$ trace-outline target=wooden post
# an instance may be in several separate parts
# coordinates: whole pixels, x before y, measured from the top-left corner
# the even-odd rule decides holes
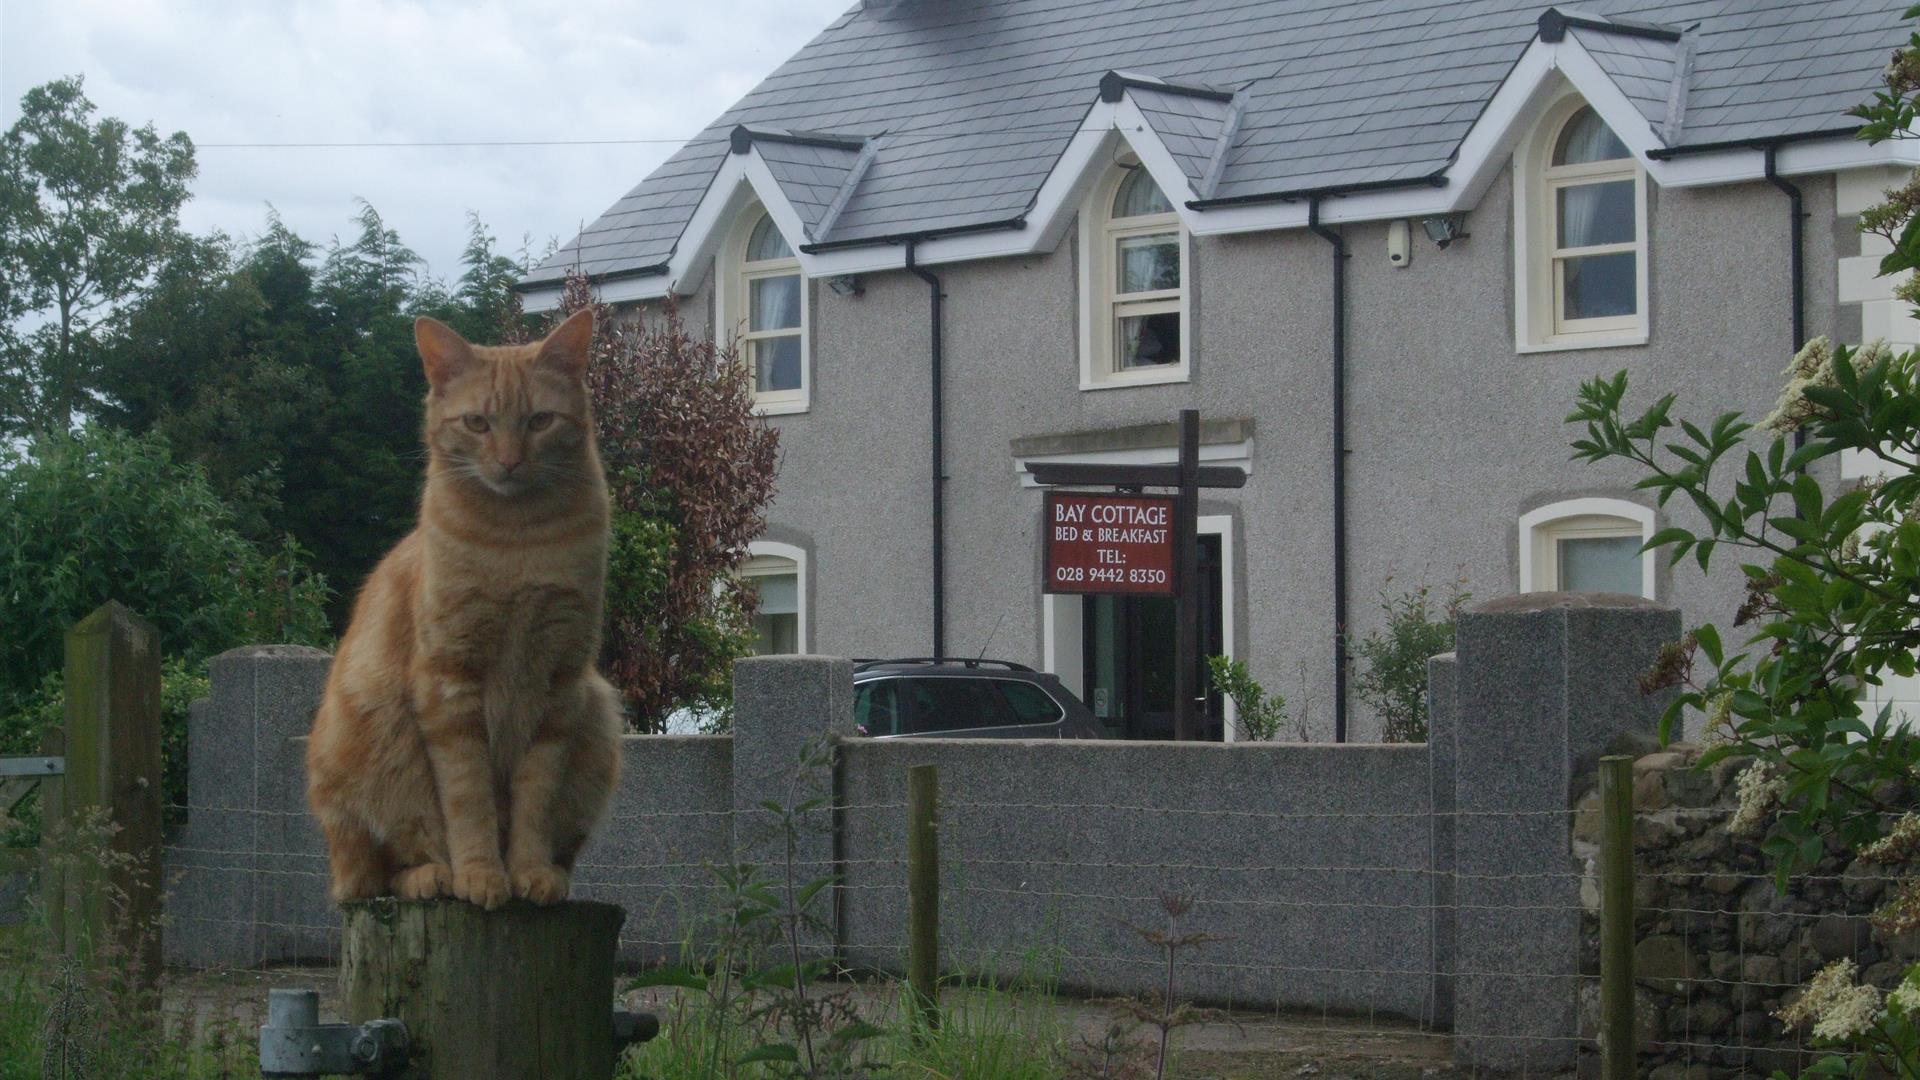
[[[1198,410],[1182,409],[1179,416],[1178,481],[1174,517],[1175,530],[1174,545],[1176,583],[1175,606],[1174,739],[1193,742],[1203,737],[1196,714],[1199,632],[1199,565],[1197,528],[1200,428]]]
[[[937,766],[919,765],[908,769],[907,838],[908,883],[908,978],[910,993],[925,1025],[938,1026],[938,959],[939,882],[937,816]]]
[[[1600,857],[1601,987],[1601,1059],[1603,1080],[1630,1080],[1635,1076],[1636,1052],[1633,983],[1634,922],[1633,901],[1633,797],[1632,758],[1610,755],[1599,760],[1599,776],[1602,806]]]
[[[98,840],[110,855],[110,867],[80,851],[69,862],[61,926],[64,948],[82,959],[108,961],[129,971],[140,986],[156,986],[161,971],[161,822],[160,655],[156,630],[123,606],[111,600],[70,628],[65,639],[65,773],[58,824],[83,848]],[[112,826],[110,836],[89,835],[91,824]]]
[[[492,913],[461,901],[400,901],[388,898],[346,905],[340,982],[342,1006],[349,1023],[395,1017],[406,1024],[410,1046],[408,1066],[399,1076],[413,1080],[469,1080],[480,1077],[539,1077],[545,1080],[608,1080],[614,1071],[614,955],[625,911],[614,905],[574,901],[543,908],[517,901]]]

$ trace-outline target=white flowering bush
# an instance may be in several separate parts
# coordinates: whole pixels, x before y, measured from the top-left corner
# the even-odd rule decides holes
[[[1630,413],[1626,373],[1585,383],[1569,422],[1584,425],[1586,436],[1573,442],[1576,459],[1633,462],[1659,505],[1691,505],[1704,526],[1663,528],[1647,542],[1677,563],[1690,556],[1706,571],[1716,557],[1738,557],[1748,594],[1734,621],[1746,640],[1730,649],[1716,626],[1702,625],[1663,650],[1642,688],[1679,690],[1662,720],[1663,739],[1688,709],[1704,714],[1707,736],[1702,768],[1733,755],[1754,759],[1739,778],[1739,806],[1728,826],[1736,833],[1760,836],[1781,881],[1820,862],[1830,836],[1904,881],[1891,886],[1872,921],[1886,934],[1920,933],[1920,819],[1910,812],[1920,774],[1920,736],[1888,707],[1868,712],[1862,691],[1889,675],[1913,676],[1920,636],[1920,354],[1875,343],[1856,349],[1821,338],[1793,357],[1776,407],[1757,424],[1732,411],[1701,424],[1676,418],[1672,393]],[[1920,1075],[1914,1009],[1920,1002],[1920,969],[1909,970],[1892,994],[1856,984],[1853,964],[1844,961],[1823,970],[1779,1017],[1792,1027],[1806,1026],[1815,1042],[1853,1051],[1821,1062],[1809,1075]],[[1920,78],[1919,32],[1886,70],[1887,91],[1856,111],[1869,141],[1912,136]],[[1863,215],[1862,228],[1893,243],[1881,273],[1904,273],[1920,268],[1920,179],[1887,193],[1887,202]],[[1836,475],[1842,454],[1870,462],[1873,480],[1824,487],[1816,475]],[[1920,304],[1910,278],[1897,294]]]
[[[1847,1046],[1852,1054],[1827,1057],[1801,1076],[1868,1077],[1915,1077],[1915,1063],[1920,1061],[1920,969],[1910,970],[1896,988],[1884,995],[1875,986],[1856,984],[1856,968],[1851,960],[1838,960],[1817,972],[1799,997],[1776,1014],[1790,1028],[1807,1027],[1814,1044]]]

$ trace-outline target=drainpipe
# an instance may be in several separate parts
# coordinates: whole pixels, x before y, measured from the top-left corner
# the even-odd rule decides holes
[[[1319,217],[1321,197],[1316,195],[1309,202],[1308,229],[1333,246],[1332,286],[1333,478],[1333,545],[1335,652],[1335,693],[1334,742],[1344,743],[1347,735],[1348,629],[1347,598],[1346,493],[1345,474],[1346,437],[1344,412],[1346,344],[1345,339],[1346,306],[1344,265],[1348,256],[1343,236],[1321,224]]]
[[[932,509],[931,514],[932,594],[932,657],[946,656],[944,645],[944,606],[945,549],[944,534],[944,484],[943,333],[943,293],[940,277],[916,263],[917,238],[905,241],[905,268],[928,284],[930,291],[930,420]]]
[[[1777,173],[1776,160],[1779,142],[1766,144],[1764,151],[1764,178],[1788,197],[1790,214],[1791,323],[1794,355],[1798,353],[1806,343],[1804,319],[1805,315],[1803,260],[1804,254],[1804,228],[1803,195],[1801,189]],[[1806,435],[1804,429],[1795,429],[1794,444],[1796,449],[1804,446]]]

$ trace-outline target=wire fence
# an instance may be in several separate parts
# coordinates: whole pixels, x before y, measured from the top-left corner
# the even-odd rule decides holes
[[[1520,1074],[1553,1075],[1594,1051],[1599,1017],[1599,860],[1580,811],[1220,810],[1137,801],[979,801],[951,788],[939,806],[941,958],[945,971],[1091,994],[1152,997],[1167,980],[1166,938],[1186,939],[1171,964],[1180,996],[1232,1011],[1242,1024],[1265,1018],[1293,1033],[1385,1040],[1386,1054],[1427,1042],[1437,1061],[1466,1044],[1508,1048]],[[1783,893],[1754,838],[1733,835],[1725,790],[1710,790],[1708,806],[1667,806],[1635,812],[1634,1000],[1641,1073],[1665,1066],[1740,1076],[1806,1066],[1818,1052],[1776,1015],[1822,965],[1852,959],[1867,981],[1891,987],[1920,949],[1873,929],[1868,917],[1882,893],[1909,880],[1835,854],[1811,872],[1790,878]],[[303,809],[190,804],[166,808],[186,825],[166,850],[169,1010],[201,1027],[253,1016],[270,986],[293,980],[325,988],[341,958],[341,923],[319,834]],[[731,887],[717,870],[741,858],[734,836],[777,835],[782,818],[759,809],[619,809],[603,828],[619,843],[595,843],[574,867],[575,896],[619,903],[628,913],[618,947],[630,967],[696,959]],[[908,960],[907,803],[899,798],[845,799],[795,823],[794,880],[834,876],[832,932],[811,943],[855,971],[902,972]],[[1562,856],[1554,868],[1516,869],[1477,864],[1456,847],[1476,830],[1518,838],[1556,837]],[[1342,859],[1315,832],[1332,828],[1353,840]],[[778,883],[790,868],[779,862],[761,866]]]
[[[941,972],[1056,992],[1153,1000],[1171,983],[1180,997],[1276,1028],[1281,1043],[1315,1032],[1441,1065],[1549,1076],[1580,1065],[1611,1017],[1602,1007],[1602,877],[1609,864],[1596,823],[1605,818],[1595,796],[1570,806],[1561,783],[1472,783],[1442,770],[1440,754],[1333,747],[1082,747],[979,740],[963,744],[854,740],[802,767],[806,784],[751,776],[783,748],[732,743],[633,740],[628,780],[573,872],[574,895],[621,905],[620,959],[632,967],[708,959],[747,865],[778,895],[829,878],[804,945],[855,973],[899,974],[913,966],[912,941],[937,940]],[[1805,1066],[1811,1050],[1777,1015],[1820,966],[1851,959],[1866,981],[1889,986],[1920,953],[1920,945],[1876,931],[1866,916],[1903,878],[1833,851],[1781,892],[1754,838],[1733,835],[1736,769],[1695,769],[1688,751],[1645,758],[1632,780],[1631,1009],[1641,1068],[1731,1076]],[[284,702],[230,697],[235,713],[195,728],[188,802],[133,816],[168,823],[156,918],[165,939],[167,1009],[189,1027],[256,1020],[266,987],[290,978],[326,989],[342,959],[342,913],[329,898],[326,848],[306,809],[297,743],[307,715],[293,693]],[[913,888],[907,773],[937,762],[937,897]],[[253,678],[314,679],[322,660],[264,656]],[[829,798],[813,810],[782,809],[818,792]],[[928,910],[937,914],[938,935],[917,935]]]

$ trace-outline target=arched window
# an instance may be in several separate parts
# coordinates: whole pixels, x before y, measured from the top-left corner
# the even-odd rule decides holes
[[[726,324],[737,337],[742,359],[753,374],[757,402],[765,412],[803,412],[808,402],[807,290],[798,260],[770,215],[756,203],[743,211],[727,249],[728,272],[723,280],[721,301]]]
[[[1519,591],[1559,591],[1624,593],[1653,599],[1655,590],[1655,552],[1640,550],[1654,532],[1654,511],[1638,504],[1618,499],[1584,498],[1550,504],[1522,515],[1519,525]]]
[[[759,607],[753,623],[755,637],[754,652],[758,655],[806,653],[808,646],[806,551],[790,544],[756,540],[749,545],[750,556],[737,574],[758,593]]]
[[[1129,156],[1097,187],[1082,214],[1083,388],[1184,380],[1187,376],[1187,238],[1174,207],[1144,167]]]
[[[1566,348],[1643,342],[1646,336],[1647,296],[1645,174],[1637,159],[1592,107],[1570,97],[1548,112],[1527,152],[1516,160],[1524,172],[1517,185],[1518,236],[1523,240],[1516,264],[1522,267],[1521,346]]]

